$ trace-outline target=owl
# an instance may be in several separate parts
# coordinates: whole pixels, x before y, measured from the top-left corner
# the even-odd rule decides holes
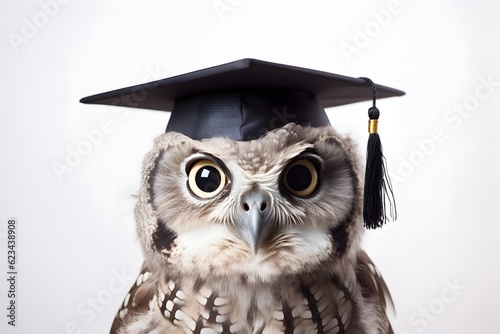
[[[221,136],[196,140],[172,130],[156,138],[153,150],[146,156],[136,210],[137,230],[145,258],[141,273],[125,298],[112,326],[111,334],[170,334],[191,333],[196,334],[305,333],[374,334],[393,333],[385,310],[393,302],[383,279],[368,256],[360,247],[363,230],[362,216],[363,188],[362,165],[355,146],[349,137],[338,134],[331,126],[313,127],[290,122],[254,140],[240,141]]]

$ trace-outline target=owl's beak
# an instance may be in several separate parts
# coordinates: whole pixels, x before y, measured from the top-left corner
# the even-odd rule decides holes
[[[241,204],[243,209],[244,217],[241,226],[237,229],[239,234],[250,246],[254,255],[257,255],[261,242],[265,239],[266,231],[268,228],[265,223],[265,217],[268,210],[269,202],[268,196],[266,196],[262,191],[253,191],[242,197]]]

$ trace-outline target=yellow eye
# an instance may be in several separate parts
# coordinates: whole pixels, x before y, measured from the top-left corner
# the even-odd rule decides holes
[[[318,174],[316,166],[310,160],[302,159],[294,162],[286,168],[283,178],[283,184],[288,192],[295,196],[300,197],[305,197],[309,196],[317,189],[318,183]]]
[[[227,182],[226,176],[222,169],[213,161],[204,159],[195,162],[190,166],[188,174],[188,186],[192,193],[196,196],[204,199],[214,197],[222,191]]]

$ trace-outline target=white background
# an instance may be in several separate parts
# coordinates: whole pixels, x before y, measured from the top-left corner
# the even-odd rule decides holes
[[[397,198],[398,221],[366,234],[364,246],[383,274],[393,294],[397,312],[393,321],[396,333],[499,333],[497,312],[500,308],[499,223],[500,119],[500,27],[497,8],[492,1],[410,0],[390,1],[267,1],[261,0],[125,1],[69,0],[1,1],[0,15],[0,172],[0,333],[106,333],[119,306],[141,266],[142,256],[136,235],[133,211],[143,157],[152,146],[152,139],[163,132],[168,120],[168,113],[83,105],[78,102],[81,97],[249,57],[354,76],[368,76],[378,83],[403,89],[407,96],[377,101],[381,111],[380,131]],[[16,327],[7,325],[7,220],[14,216],[18,223]],[[334,127],[355,137],[364,155],[368,102],[328,111]],[[65,165],[72,149],[86,153],[61,174],[55,172],[54,165]],[[96,137],[91,147],[85,133],[94,133],[103,122],[110,124],[101,138]],[[215,8],[226,4],[226,12]]]

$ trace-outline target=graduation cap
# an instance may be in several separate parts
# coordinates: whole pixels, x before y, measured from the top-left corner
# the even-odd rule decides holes
[[[330,124],[324,108],[332,107],[369,100],[373,100],[373,104],[369,111],[369,137],[365,183],[364,218],[367,228],[381,227],[386,221],[384,196],[393,193],[386,173],[377,128],[379,113],[375,105],[376,99],[404,95],[403,91],[375,84],[369,78],[355,78],[309,69],[251,59],[244,59],[232,62],[160,80],[107,92],[83,98],[80,102],[90,104],[100,104],[166,111],[172,112],[166,130],[179,132],[193,139],[209,138],[219,136],[242,141],[257,139],[269,131],[291,122],[316,127],[326,126]],[[390,200],[392,212],[394,202]]]

